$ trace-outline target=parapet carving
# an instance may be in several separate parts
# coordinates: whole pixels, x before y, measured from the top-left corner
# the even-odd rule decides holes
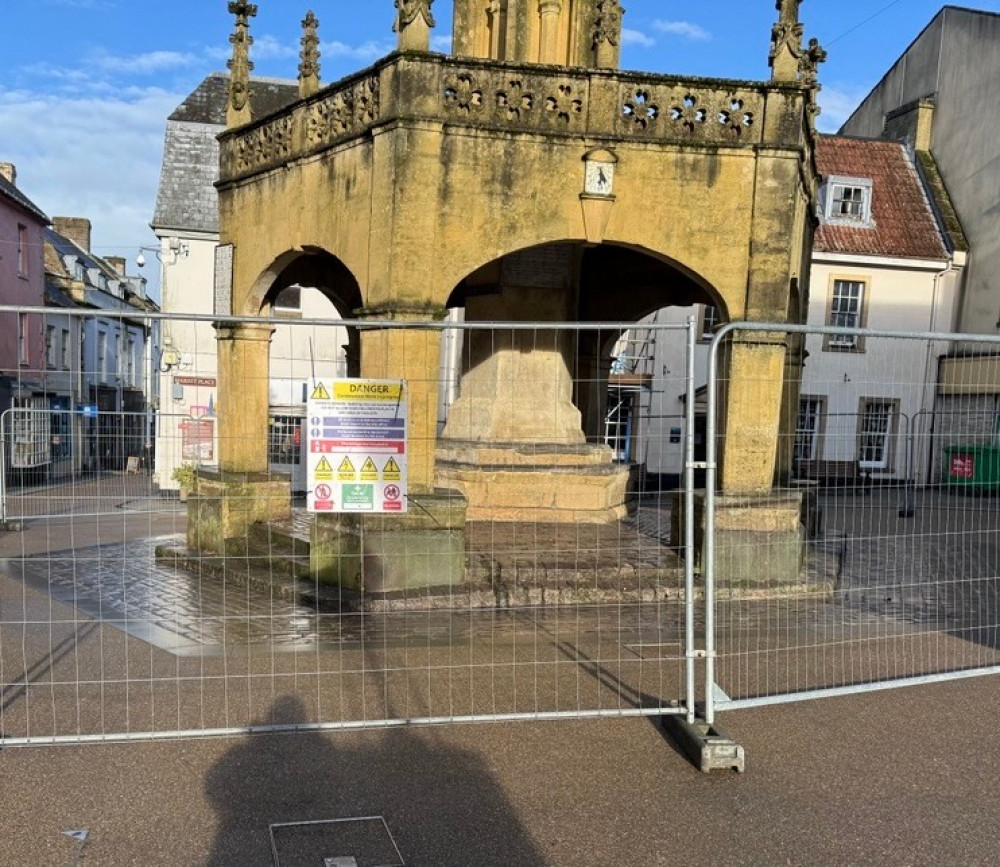
[[[310,146],[330,145],[372,125],[379,118],[379,79],[375,76],[356,82],[352,87],[332,94],[328,97],[311,105],[308,111],[306,122],[306,138]]]
[[[411,115],[421,119],[490,129],[542,134],[589,135],[664,143],[757,144],[762,140],[766,86],[706,80],[686,82],[659,76],[615,75],[561,69],[494,67],[451,60],[424,61],[411,58],[396,61],[305,98],[284,111],[243,130],[236,130],[224,141],[222,179],[233,179],[269,169],[364,135],[374,126]],[[382,75],[404,63],[408,74],[422,76],[427,95],[437,92],[437,100],[421,97],[418,102],[398,101],[397,91],[381,92]],[[802,84],[816,90],[814,65],[823,55],[817,44],[804,54]]]
[[[447,112],[474,118],[485,125],[493,123],[550,131],[554,128],[582,129],[585,100],[582,87],[574,82],[538,76],[513,77],[503,74],[460,72],[446,84],[443,94],[443,104]]]
[[[335,91],[305,105],[303,110],[279,116],[235,138],[235,170],[238,175],[279,165],[289,159],[302,153],[338,143],[366,130],[380,118],[379,80],[377,76],[371,76],[352,82],[348,87]]]

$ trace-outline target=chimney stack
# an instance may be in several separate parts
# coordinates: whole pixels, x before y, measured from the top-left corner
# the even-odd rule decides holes
[[[53,217],[53,225],[56,232],[71,240],[89,254],[91,250],[91,234],[92,226],[90,220],[85,218],[69,217]]]
[[[126,260],[124,257],[114,256],[106,256],[105,261],[121,276],[125,276],[126,272]]]
[[[4,177],[11,185],[16,186],[16,180],[17,174],[15,165],[7,162],[0,162],[0,176]]]

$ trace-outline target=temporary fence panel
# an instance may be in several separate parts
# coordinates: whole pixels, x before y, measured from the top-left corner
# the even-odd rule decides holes
[[[57,321],[33,309],[54,341],[49,364],[24,375],[19,394],[58,395],[60,403],[30,408],[32,424],[49,435],[50,470],[28,478],[10,463],[10,442],[25,429],[15,407],[3,416],[5,467],[1,494],[9,533],[0,534],[0,732],[6,745],[191,737],[265,730],[354,728],[437,722],[693,713],[703,697],[693,673],[706,644],[694,592],[693,526],[681,524],[679,481],[693,485],[696,438],[695,323],[680,319],[642,323],[644,344],[657,347],[656,374],[612,368],[615,347],[629,345],[631,324],[479,323],[385,323],[299,318],[237,320],[160,314],[59,311]],[[470,505],[461,512],[411,482],[406,525],[397,533],[392,516],[318,516],[305,510],[307,490],[286,480],[314,435],[307,413],[308,384],[359,376],[400,379],[411,390],[409,467],[431,458],[436,488],[460,488]],[[215,340],[244,327],[269,356],[221,369]],[[276,508],[218,546],[205,544],[213,526],[265,501]],[[243,490],[218,467],[241,448],[262,465]],[[606,440],[608,407],[624,390],[631,390],[629,431]],[[132,328],[147,341],[112,363],[110,342]],[[329,580],[330,563],[352,562],[356,542],[360,573]],[[328,484],[363,487],[362,466],[348,479],[337,465]],[[444,346],[439,364],[427,364],[427,347]],[[65,330],[72,345],[64,354],[57,343]],[[641,461],[653,453],[659,462],[652,472]],[[72,335],[88,335],[82,352]],[[229,483],[223,506],[216,492]]]
[[[705,580],[710,648],[708,712],[1000,671],[1000,519],[994,495],[1000,490],[1000,440],[996,434],[1000,391],[1000,340],[973,335],[904,334],[872,330],[733,324],[717,336],[711,369],[709,520]],[[758,514],[759,526],[735,529],[723,470],[728,440],[740,432],[726,429],[727,400],[737,386],[759,403],[762,426],[779,424],[774,487],[739,494]],[[785,351],[786,379],[778,407],[771,381],[744,376],[724,365],[735,344],[779,346]],[[798,504],[801,562],[789,569],[787,539],[760,529],[791,502]]]

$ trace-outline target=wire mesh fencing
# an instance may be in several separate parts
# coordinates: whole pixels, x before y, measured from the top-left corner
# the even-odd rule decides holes
[[[784,351],[785,387],[777,398],[767,377],[740,377],[735,369],[719,373],[715,384],[720,431],[733,383],[757,393],[763,412],[772,412],[780,431],[773,488],[743,498],[756,510],[759,525],[750,528],[733,517],[739,506],[726,494],[722,467],[715,508],[713,625],[717,708],[738,707],[997,671],[998,662],[1000,523],[995,497],[999,489],[998,342],[966,335],[909,335],[857,330],[735,326],[720,338],[720,359],[736,344],[774,341]],[[725,465],[725,441],[720,439],[718,456]]]
[[[0,732],[6,745],[191,737],[259,730],[368,727],[458,721],[693,713],[694,616],[676,497],[694,435],[685,401],[693,398],[688,315],[631,333],[626,325],[426,323],[405,325],[292,316],[245,320],[130,313],[125,321],[106,312],[59,312],[54,363],[24,369],[2,420],[4,521],[13,531],[0,535]],[[408,482],[393,477],[376,441],[349,467],[339,458],[317,475],[315,454],[326,426],[311,400],[342,382],[388,382],[406,385]],[[132,367],[108,348],[132,323],[138,328]],[[94,353],[58,347],[63,321]],[[321,484],[339,509],[328,515],[309,508]],[[397,512],[383,511],[392,487],[406,492]],[[295,706],[296,720],[274,710]]]
[[[634,715],[714,716],[715,710],[996,671],[998,530],[994,496],[1000,482],[995,342],[967,337],[766,326],[726,326],[715,341],[697,308],[660,311],[639,323],[599,324],[356,321],[283,310],[273,318],[235,319],[136,313],[23,311],[50,341],[40,360],[7,380],[0,422],[2,533],[0,539],[0,730],[6,745],[191,737],[265,730],[361,728],[423,723]],[[337,404],[342,389],[375,395],[373,403]],[[389,415],[376,408],[378,393],[395,401]]]

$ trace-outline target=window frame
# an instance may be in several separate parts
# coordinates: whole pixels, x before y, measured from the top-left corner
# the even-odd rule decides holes
[[[17,269],[18,277],[24,279],[28,279],[30,275],[30,265],[28,228],[26,224],[17,223]]]
[[[47,369],[56,369],[56,327],[53,325],[46,325],[44,336],[44,349],[45,365]]]
[[[716,330],[724,324],[725,320],[719,307],[713,304],[701,304],[699,310],[698,333],[698,341],[706,343],[711,342],[714,338]],[[714,311],[714,315],[709,315],[709,310]]]
[[[793,435],[793,443],[792,450],[793,460],[796,464],[805,463],[815,463],[821,459],[822,449],[822,439],[825,432],[826,416],[826,397],[821,395],[800,394]],[[809,432],[811,449],[808,456],[799,455],[800,436],[807,430],[800,425],[800,420],[803,415],[803,408],[806,403],[815,404],[815,412],[812,416],[814,424]]]
[[[848,225],[863,228],[874,228],[872,203],[873,199],[873,180],[868,178],[841,176],[829,176],[824,184],[822,214],[823,221],[832,224]],[[837,213],[837,203],[845,201],[844,197],[836,195],[838,190],[857,190],[861,193],[857,215],[849,213]]]
[[[893,473],[896,454],[896,443],[898,436],[900,409],[900,402],[898,398],[867,396],[859,398],[856,437],[856,459],[859,470]],[[884,443],[884,453],[880,461],[863,460],[863,452],[866,447],[866,437],[870,434],[864,429],[869,407],[885,406],[889,409],[888,423],[882,435]]]
[[[830,327],[844,327],[862,329],[867,326],[872,280],[867,276],[832,274],[829,279],[827,298],[825,310],[825,324]],[[860,353],[865,351],[865,340],[863,336],[855,336],[851,337],[826,334],[823,339],[823,350],[833,352],[845,352]],[[860,297],[858,301],[858,309],[856,314],[848,314],[834,309],[838,299],[838,287],[842,284],[856,284],[860,286]],[[835,316],[857,315],[857,323],[852,326],[842,326],[835,322]]]
[[[20,366],[28,366],[30,362],[29,334],[30,326],[29,318],[27,313],[20,312],[18,314],[18,362]]]

